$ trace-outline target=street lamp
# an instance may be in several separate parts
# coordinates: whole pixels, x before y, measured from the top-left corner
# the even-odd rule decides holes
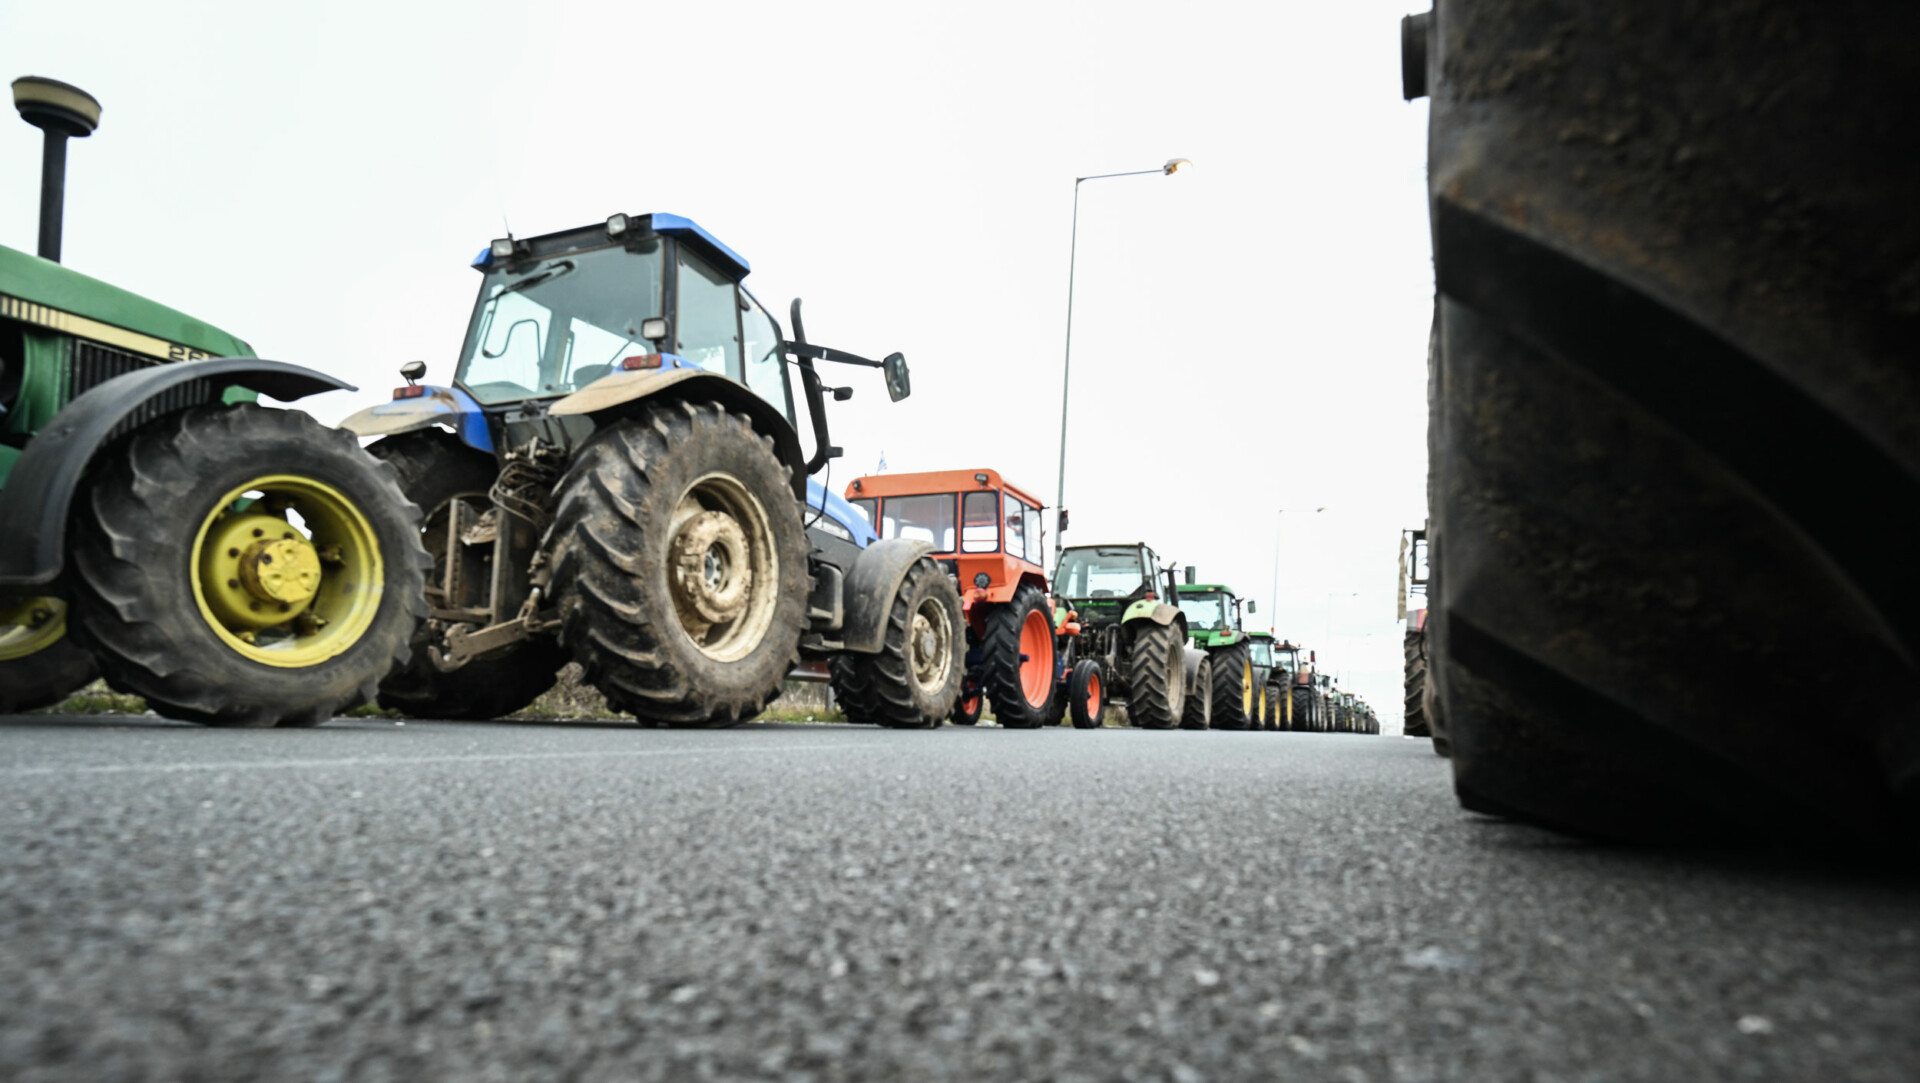
[[[1067,441],[1068,395],[1070,370],[1073,290],[1077,257],[1077,215],[1080,186],[1086,180],[1154,174],[1173,175],[1183,166],[1191,166],[1190,159],[1172,158],[1156,169],[1076,177],[1074,184],[1074,204],[1070,245],[1070,259],[1065,356],[1063,367],[1062,416],[1060,439],[1058,482],[1056,488],[1056,568],[1062,553],[1067,519],[1064,500],[1064,472]]]
[[[1322,513],[1328,509],[1324,506],[1311,509],[1278,509],[1276,525],[1276,538],[1274,550],[1274,563],[1272,593],[1270,605],[1273,618],[1277,620],[1278,609],[1277,604],[1279,557],[1280,559],[1280,521],[1284,514],[1290,511],[1297,513]]]

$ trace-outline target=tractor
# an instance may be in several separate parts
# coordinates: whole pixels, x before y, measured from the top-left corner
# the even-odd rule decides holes
[[[1144,543],[1072,546],[1062,551],[1054,576],[1059,667],[1071,675],[1089,661],[1109,699],[1125,701],[1131,725],[1148,729],[1206,728],[1209,703],[1206,654],[1187,648],[1187,618],[1176,605],[1160,599],[1176,597],[1173,567],[1162,568],[1157,554]]]
[[[790,307],[791,338],[743,284],[749,262],[695,222],[675,214],[615,214],[595,224],[536,237],[495,239],[472,263],[482,281],[450,383],[426,385],[424,362],[408,363],[392,399],[347,418],[342,427],[377,440],[368,450],[397,468],[404,491],[425,511],[424,536],[434,562],[424,594],[430,610],[411,663],[381,685],[381,703],[411,715],[482,719],[508,714],[531,702],[572,659],[612,706],[655,726],[734,725],[761,713],[799,662],[832,667],[849,718],[897,727],[937,726],[950,712],[960,687],[963,645],[960,597],[926,539],[877,539],[866,517],[811,476],[841,452],[830,440],[824,401],[849,399],[854,389],[827,387],[815,361],[882,369],[893,401],[910,394],[909,371],[899,353],[878,362],[807,342],[798,299]],[[793,373],[811,425],[812,451],[802,450]]]
[[[1185,582],[1178,587],[1178,604],[1188,621],[1193,647],[1205,652],[1210,664],[1211,726],[1220,729],[1240,730],[1260,726],[1265,685],[1264,673],[1256,673],[1253,665],[1250,637],[1242,628],[1241,608],[1254,613],[1256,604],[1250,599],[1241,599],[1225,585],[1196,583],[1197,570],[1190,566],[1185,569]]]
[[[418,511],[403,494],[391,469],[364,453],[349,434],[326,428],[304,413],[258,406],[260,393],[285,402],[350,386],[317,371],[254,357],[246,342],[209,324],[60,264],[66,141],[93,133],[102,110],[91,94],[56,80],[28,76],[12,83],[16,108],[46,134],[38,256],[0,246],[0,634],[0,715],[55,704],[99,675],[169,717],[212,725],[311,726],[373,698],[378,682],[406,659],[426,606]]]
[[[1259,728],[1271,731],[1285,729],[1288,715],[1288,699],[1284,682],[1286,674],[1282,667],[1280,650],[1284,645],[1272,632],[1248,632],[1250,657],[1254,677],[1259,691],[1256,702],[1256,720]]]
[[[1078,729],[1100,727],[1106,699],[1097,662],[1084,658],[1063,676],[1056,668],[1054,608],[1049,601],[1040,524],[1043,503],[990,469],[871,475],[852,480],[844,495],[869,518],[882,538],[915,538],[935,545],[932,555],[958,584],[965,621],[965,672],[951,722],[975,726],[988,700],[1003,728],[1034,728],[1057,723],[1063,708]]]

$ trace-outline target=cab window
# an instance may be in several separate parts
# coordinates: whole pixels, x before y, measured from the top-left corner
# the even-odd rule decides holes
[[[964,494],[962,501],[962,553],[984,553],[997,551],[1000,547],[998,518],[996,514],[996,494],[990,491],[977,491]]]
[[[917,496],[887,497],[881,505],[882,521],[880,535],[884,538],[899,538],[931,542],[937,552],[953,552],[955,540],[955,506],[954,493]]]
[[[677,309],[674,327],[674,352],[703,369],[736,379],[741,379],[740,312],[735,284],[694,255],[683,244],[677,247]]]
[[[873,498],[858,498],[849,502],[867,519],[869,524],[876,522],[877,510],[877,500]]]
[[[778,325],[750,294],[741,289],[739,299],[744,350],[743,382],[760,397],[774,406],[791,422],[795,422],[790,386],[780,350],[781,337]]]

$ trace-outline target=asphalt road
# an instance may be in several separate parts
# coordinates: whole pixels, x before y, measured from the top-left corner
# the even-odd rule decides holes
[[[15,1080],[1047,1079],[1910,1080],[1920,1074],[1920,880],[1765,853],[1666,854],[1599,848],[1459,812],[1425,741],[1333,735],[963,730],[905,734],[852,727],[754,726],[727,732],[642,731],[625,725],[342,723],[311,731],[211,731],[137,718],[0,720],[0,1078]]]

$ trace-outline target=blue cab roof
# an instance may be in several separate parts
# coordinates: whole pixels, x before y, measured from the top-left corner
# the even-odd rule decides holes
[[[683,216],[662,212],[634,217],[632,228],[642,232],[657,232],[694,240],[713,255],[730,264],[737,278],[743,278],[752,271],[748,260],[691,219]],[[601,224],[528,239],[524,242],[535,248],[536,254],[541,246],[537,242],[584,232],[591,229],[604,229]],[[481,250],[471,264],[477,269],[483,269],[491,265],[491,246]]]

